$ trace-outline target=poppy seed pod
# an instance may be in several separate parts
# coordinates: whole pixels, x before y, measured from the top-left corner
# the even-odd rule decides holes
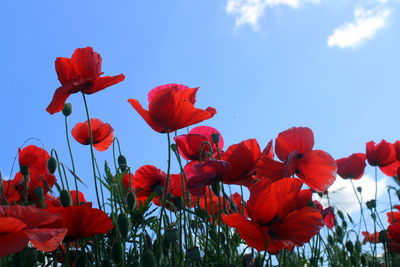
[[[212,142],[216,144],[218,144],[220,140],[220,134],[216,133],[213,133],[211,136]]]
[[[373,210],[371,209],[376,208],[376,200],[372,199],[372,200],[366,202],[366,205],[368,209]]]
[[[134,193],[132,192],[128,192],[126,196],[126,201],[128,209],[128,212],[133,212],[136,206],[136,197]]]
[[[47,163],[47,166],[50,173],[53,174],[55,173],[57,166],[57,162],[55,158],[54,157],[50,157]]]
[[[120,155],[119,155],[117,160],[118,162],[119,167],[123,173],[126,170],[127,166],[127,161],[125,157],[126,156]]]
[[[121,235],[122,239],[126,240],[128,237],[129,230],[130,226],[129,219],[126,214],[122,213],[121,212],[118,216],[117,220],[118,224],[118,228]]]
[[[153,252],[151,250],[147,249],[145,249],[142,254],[140,258],[141,266],[151,267],[155,267],[156,265],[156,263]]]
[[[176,144],[171,144],[170,147],[172,151],[176,153],[178,151],[177,146]]]
[[[63,108],[62,110],[62,114],[66,117],[70,116],[72,113],[72,104],[70,103],[65,103]]]
[[[68,207],[72,205],[72,199],[70,194],[69,191],[65,190],[61,190],[60,193],[60,201],[63,207]]]
[[[28,175],[29,173],[29,167],[25,165],[21,165],[20,168],[20,173],[24,176]]]

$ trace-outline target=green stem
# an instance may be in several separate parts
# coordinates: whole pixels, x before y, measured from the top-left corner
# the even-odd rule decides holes
[[[71,160],[72,169],[74,173],[75,175],[76,173],[76,172],[73,155],[72,150],[70,143],[68,129],[68,121],[67,116],[64,116],[65,120],[65,124],[66,138],[68,147]],[[76,192],[76,197],[77,201],[79,200],[78,187],[78,185],[76,177],[74,175],[74,180]]]

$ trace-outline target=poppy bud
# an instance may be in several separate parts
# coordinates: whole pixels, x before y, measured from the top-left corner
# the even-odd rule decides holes
[[[178,151],[177,146],[176,144],[171,144],[170,147],[172,151],[176,153]]]
[[[201,257],[199,247],[195,246],[187,250],[187,256],[193,261],[197,262],[201,260]]]
[[[342,227],[346,229],[347,227],[347,223],[344,219],[342,222]]]
[[[112,247],[111,252],[111,257],[114,262],[114,263],[118,264],[122,262],[122,248],[120,243],[119,242],[115,242]]]
[[[363,255],[362,254],[360,259],[363,266],[366,266],[367,265],[367,261],[365,256]]]
[[[357,239],[355,243],[355,248],[358,254],[361,252],[362,246],[361,242]]]
[[[43,188],[39,186],[40,187],[35,188],[34,191],[35,194],[38,198],[38,202],[41,203],[44,201],[44,192]]]
[[[376,202],[373,198],[372,200],[366,202],[366,205],[368,209],[373,210],[371,209],[376,208]]]
[[[337,226],[336,229],[337,240],[340,242],[342,241],[343,237],[343,231],[341,227]]]
[[[211,138],[213,143],[218,144],[220,140],[220,134],[216,133],[212,133],[214,134],[211,134]]]
[[[128,192],[126,196],[126,200],[128,208],[129,213],[130,212],[133,212],[136,206],[136,198],[134,193],[132,192]]]
[[[144,250],[140,258],[141,266],[152,267],[156,267],[156,262],[153,253],[150,249],[144,249]]]
[[[118,228],[120,233],[123,240],[125,240],[128,238],[129,228],[130,228],[129,219],[124,213],[120,213],[118,216],[117,220],[118,224]]]
[[[76,267],[84,267],[88,266],[88,260],[86,254],[82,251],[77,258],[75,264],[76,262]]]
[[[165,236],[166,240],[168,240],[168,242],[173,243],[178,239],[178,233],[177,229],[168,229],[167,231],[166,229]]]
[[[117,160],[118,162],[119,167],[123,173],[126,170],[127,166],[127,161],[125,157],[126,156],[120,155],[119,155]]]
[[[24,176],[28,175],[29,171],[29,167],[24,165],[21,165],[20,168],[20,173]]]
[[[362,191],[362,187],[357,187],[357,190],[360,194]]]
[[[351,253],[353,252],[354,248],[354,247],[353,243],[349,240],[350,241],[347,241],[345,245],[346,245],[346,249]]]
[[[70,103],[66,103],[65,102],[64,107],[62,110],[62,114],[66,117],[71,115],[72,113],[72,104]]]
[[[50,157],[47,163],[47,165],[48,169],[51,174],[55,174],[54,173],[56,170],[57,166],[57,162],[55,158],[54,157]]]
[[[357,260],[355,256],[353,255],[351,255],[350,258],[353,265],[353,266],[357,266]]]
[[[387,231],[385,230],[383,230],[379,232],[379,240],[383,243],[387,243],[389,241]]]
[[[70,193],[66,190],[64,189],[60,191],[60,201],[63,207],[67,207],[72,205],[72,201]]]
[[[214,182],[211,186],[212,190],[216,196],[219,196],[220,194],[220,186],[219,182]]]

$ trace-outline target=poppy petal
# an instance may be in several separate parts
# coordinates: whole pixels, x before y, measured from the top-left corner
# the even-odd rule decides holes
[[[64,228],[60,229],[50,229],[42,228],[44,229],[39,229],[25,230],[25,233],[34,247],[41,251],[48,252],[56,250],[59,246],[63,240],[68,230]]]
[[[146,122],[153,130],[157,132],[164,133],[167,131],[163,125],[155,120],[153,118],[147,110],[143,109],[142,105],[140,104],[138,100],[134,99],[128,99],[128,101],[132,106]]]
[[[62,110],[66,101],[71,94],[70,91],[73,87],[73,85],[71,84],[67,84],[62,86],[57,89],[56,90],[53,96],[52,100],[46,109],[46,111],[52,114],[56,113]]]
[[[286,161],[290,153],[294,151],[298,153],[305,153],[312,150],[314,143],[314,137],[313,133],[311,129],[306,127],[293,127],[280,133],[279,134],[275,141],[275,152],[278,158],[282,161]]]
[[[1,234],[0,237],[0,257],[4,257],[9,255],[15,253],[22,251],[27,245],[29,241],[25,234],[23,232],[19,232],[17,233],[5,234]]]
[[[88,47],[84,48],[76,48],[71,58],[71,61],[75,70],[79,74],[82,79],[94,79],[98,77],[101,73],[101,67],[102,59],[100,55],[94,51],[92,47]]]
[[[99,77],[94,80],[90,86],[82,90],[85,94],[92,94],[100,91],[104,89],[120,82],[124,80],[125,78],[124,74],[118,74],[120,75],[113,76],[109,76]]]

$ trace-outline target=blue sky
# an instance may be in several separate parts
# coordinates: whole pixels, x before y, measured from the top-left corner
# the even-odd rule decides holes
[[[54,68],[55,57],[70,57],[75,48],[91,46],[103,56],[103,72],[107,75],[126,74],[126,81],[88,97],[91,115],[111,124],[122,145],[122,149],[133,169],[149,163],[166,170],[166,136],[152,131],[126,101],[134,97],[147,107],[147,91],[159,85],[169,83],[180,83],[193,87],[200,87],[197,97],[197,107],[215,107],[218,113],[214,118],[200,124],[216,127],[223,134],[226,146],[255,137],[263,147],[280,132],[292,126],[307,126],[314,129],[316,148],[326,150],[335,158],[345,157],[355,152],[364,152],[366,141],[384,139],[391,141],[399,140],[400,126],[397,120],[400,76],[398,75],[400,58],[399,48],[400,2],[396,0],[349,1],[345,0],[309,0],[139,1],[43,1],[5,1],[0,12],[2,39],[0,52],[2,80],[0,115],[2,125],[0,169],[7,176],[18,147],[28,138],[39,138],[47,150],[55,148],[68,165],[69,159],[64,133],[64,122],[61,114],[49,115],[45,110],[59,84]],[[92,181],[89,148],[72,141],[79,176],[90,186],[83,191],[90,195]],[[74,111],[70,119],[70,125],[86,120],[81,96],[77,94],[70,97]],[[96,155],[99,161],[111,160],[111,150]],[[36,140],[29,144],[41,145]]]

